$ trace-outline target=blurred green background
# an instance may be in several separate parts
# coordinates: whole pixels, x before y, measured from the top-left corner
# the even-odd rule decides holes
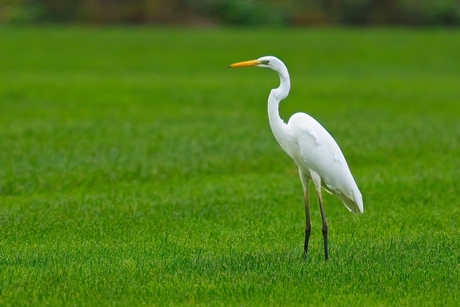
[[[427,306],[457,306],[460,299],[460,207],[458,197],[458,179],[460,175],[460,60],[459,1],[393,1],[347,0],[329,1],[181,0],[141,1],[111,0],[0,0],[0,306]],[[274,72],[260,69],[227,70],[229,64],[273,54],[286,62],[292,81],[291,95],[279,106],[284,121],[299,110],[314,116],[336,139],[363,194],[365,214],[351,215],[336,197],[323,193],[330,234],[330,262],[323,261],[319,206],[312,205],[312,233],[308,259],[303,262],[304,213],[302,191],[295,165],[274,140],[267,119],[267,95],[280,82]],[[311,204],[317,204],[311,188]]]
[[[0,23],[13,24],[36,23],[79,23],[112,24],[126,23],[139,24],[147,23],[168,24],[199,25],[203,26],[218,25],[322,25],[330,24],[343,25],[433,25],[453,26],[460,24],[460,0],[268,0],[264,1],[260,0],[0,0]]]

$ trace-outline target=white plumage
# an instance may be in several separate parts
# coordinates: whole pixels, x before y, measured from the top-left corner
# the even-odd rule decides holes
[[[357,213],[363,213],[363,203],[361,194],[350,171],[344,156],[332,136],[312,117],[304,113],[297,113],[292,116],[286,125],[279,115],[279,102],[289,95],[290,83],[288,70],[282,61],[272,56],[266,56],[255,60],[236,63],[229,66],[229,68],[256,66],[271,69],[278,73],[280,80],[280,87],[271,90],[268,100],[268,112],[270,126],[275,137],[282,148],[293,160],[298,168],[301,181],[303,186],[306,221],[304,249],[304,253],[306,257],[311,227],[308,198],[308,184],[311,178],[315,186],[317,193],[322,217],[325,259],[328,260],[328,252],[327,225],[322,201],[321,188],[338,197],[350,211]]]

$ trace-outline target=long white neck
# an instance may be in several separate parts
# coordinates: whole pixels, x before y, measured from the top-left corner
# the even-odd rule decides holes
[[[290,83],[289,74],[286,67],[282,67],[278,72],[280,80],[280,87],[271,90],[268,100],[268,114],[270,126],[275,137],[278,142],[286,152],[286,148],[284,142],[288,139],[286,138],[287,130],[287,126],[281,118],[279,114],[279,107],[280,101],[287,97],[289,93],[290,87]]]

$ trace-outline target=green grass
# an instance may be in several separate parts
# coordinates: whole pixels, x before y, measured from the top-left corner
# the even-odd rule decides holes
[[[0,306],[178,306],[182,305],[253,306],[457,306],[460,299],[460,206],[457,184],[460,170],[460,31],[443,30],[338,30],[192,30],[141,28],[0,28]],[[319,120],[333,135],[341,147],[364,197],[365,214],[353,216],[335,197],[324,195],[330,233],[330,261],[324,263],[319,209],[312,205],[313,232],[307,261],[302,260],[304,217],[301,187],[294,165],[272,137],[265,108],[269,90],[279,84],[275,72],[258,69],[227,70],[228,64],[269,54],[277,55],[287,63],[292,79],[291,95],[280,105],[283,118],[302,110]]]

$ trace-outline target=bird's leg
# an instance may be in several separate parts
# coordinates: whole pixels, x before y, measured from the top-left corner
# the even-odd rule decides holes
[[[322,219],[322,232],[324,241],[324,245],[325,259],[327,261],[329,257],[328,250],[328,228],[324,211],[322,198],[321,191],[320,189],[318,193],[318,194],[320,210]]]
[[[304,252],[304,259],[306,259],[308,247],[309,239],[311,231],[311,226],[310,215],[308,199],[308,187],[305,191],[304,189],[304,196],[305,212],[306,222],[305,233]]]

